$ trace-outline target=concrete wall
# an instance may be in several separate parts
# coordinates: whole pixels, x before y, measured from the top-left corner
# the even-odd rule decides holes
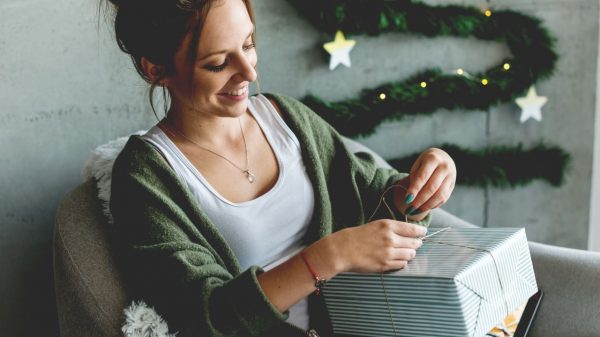
[[[92,148],[109,140],[152,125],[154,118],[145,99],[145,86],[132,68],[129,59],[117,49],[112,36],[102,20],[98,23],[96,1],[65,0],[58,2],[3,0],[0,5],[0,122],[3,126],[0,132],[0,289],[0,324],[3,336],[57,335],[51,271],[51,234],[56,206],[63,195],[82,180],[80,170]],[[475,147],[491,144],[533,144],[540,140],[562,146],[573,155],[573,164],[564,187],[557,189],[540,182],[515,190],[458,188],[446,209],[477,224],[487,226],[525,226],[530,239],[569,247],[586,248],[588,233],[598,46],[598,0],[578,0],[546,1],[524,0],[520,1],[493,1],[496,6],[510,8],[539,16],[558,39],[557,49],[561,57],[555,77],[537,85],[539,94],[550,97],[541,123],[531,121],[520,125],[518,108],[513,103],[483,112],[440,112],[429,118],[412,118],[384,125],[375,136],[360,140],[387,157],[403,155],[445,142]],[[261,83],[263,91],[276,91],[299,97],[309,92],[318,93],[328,99],[341,99],[352,96],[362,88],[405,77],[424,67],[439,66],[450,70],[460,67],[479,71],[496,63],[509,52],[504,45],[467,39],[424,39],[410,36],[390,35],[374,38],[356,37],[358,44],[352,53],[353,68],[328,71],[328,59],[318,47],[326,39],[281,0],[259,0],[257,4]],[[485,1],[437,1],[431,4],[460,3],[478,5]]]

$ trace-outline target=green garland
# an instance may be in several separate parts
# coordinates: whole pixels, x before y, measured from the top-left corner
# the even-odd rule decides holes
[[[564,174],[570,162],[570,156],[560,148],[540,144],[524,152],[521,144],[515,147],[491,147],[480,150],[468,150],[455,145],[444,144],[440,147],[454,159],[458,171],[457,184],[468,186],[490,186],[502,188],[516,187],[530,183],[535,179],[542,179],[554,186],[560,186],[564,181]],[[389,160],[390,165],[402,172],[408,172],[420,153],[416,153],[404,158]]]
[[[557,55],[553,48],[554,40],[538,19],[508,10],[496,11],[488,18],[478,8],[457,6],[443,6],[433,7],[416,1],[406,0],[305,0],[301,1],[289,0],[292,5],[320,30],[332,34],[339,29],[348,34],[367,34],[373,36],[390,32],[417,34],[429,37],[442,36],[475,37],[479,39],[504,42],[510,49],[512,57],[481,73],[473,74],[475,79],[453,74],[446,74],[438,69],[427,69],[401,82],[388,83],[372,89],[365,89],[355,98],[337,102],[326,102],[316,96],[310,95],[302,100],[343,134],[351,137],[371,135],[384,120],[401,118],[406,115],[430,114],[439,109],[459,110],[487,110],[498,103],[508,102],[525,93],[532,84],[551,75],[557,60]],[[480,83],[483,78],[490,82],[486,85]],[[510,64],[510,70],[504,70],[504,64]],[[421,87],[421,82],[427,82],[426,88]],[[386,98],[380,99],[383,92]]]
[[[302,100],[337,129],[341,133],[351,137],[368,136],[385,120],[398,120],[407,115],[422,115],[431,114],[439,109],[456,110],[486,110],[498,104],[512,101],[526,92],[531,85],[552,75],[558,58],[554,48],[555,40],[543,26],[539,19],[508,10],[496,11],[487,17],[477,8],[452,5],[433,7],[413,0],[288,0],[291,4],[317,28],[331,35],[340,30],[347,34],[376,36],[385,33],[404,33],[421,35],[429,37],[442,36],[473,37],[483,40],[503,42],[509,47],[512,56],[487,70],[469,77],[445,73],[439,69],[426,69],[400,82],[387,83],[371,89],[364,89],[357,97],[337,102],[327,102],[314,95],[309,95]],[[542,179],[557,187],[563,183],[566,169],[570,161],[570,156],[560,148],[538,145],[527,151],[523,150],[521,145],[514,147],[494,147],[473,151],[454,145],[445,144],[441,146],[455,161],[459,174],[456,183],[469,186],[515,187],[529,183],[535,179]],[[398,170],[407,172],[419,154],[414,154],[405,158],[388,160]]]

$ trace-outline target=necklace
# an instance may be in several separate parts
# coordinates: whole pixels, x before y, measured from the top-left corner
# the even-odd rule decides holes
[[[189,142],[204,150],[212,153],[224,159],[236,168],[246,175],[246,177],[250,183],[254,183],[255,179],[255,175],[250,171],[249,164],[249,160],[248,155],[247,146],[243,129],[241,125],[240,117],[238,121],[244,144],[246,164],[246,169],[243,169],[227,158],[199,144],[185,135],[179,130],[170,122],[167,120],[168,125],[166,129],[172,134],[174,132]]]

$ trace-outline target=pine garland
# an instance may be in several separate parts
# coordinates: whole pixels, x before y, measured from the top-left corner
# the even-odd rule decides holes
[[[468,150],[456,145],[444,144],[440,148],[447,152],[454,159],[457,169],[457,184],[468,186],[511,188],[528,184],[536,179],[542,179],[554,186],[560,186],[564,182],[566,169],[570,162],[570,155],[557,147],[550,147],[540,143],[525,152],[521,144],[515,147],[498,146],[485,148],[480,150]],[[420,153],[415,153],[409,156],[399,159],[393,159],[388,161],[392,166],[400,171],[408,172]]]
[[[531,85],[552,75],[558,58],[554,48],[555,38],[550,35],[539,19],[509,10],[494,11],[491,16],[486,16],[477,8],[454,5],[433,7],[414,0],[290,0],[288,1],[318,29],[331,35],[340,30],[347,34],[376,36],[385,33],[397,33],[414,34],[429,37],[443,36],[474,37],[482,40],[503,42],[510,48],[511,56],[486,71],[466,76],[445,73],[439,69],[426,69],[402,81],[384,84],[372,89],[364,89],[357,97],[337,102],[327,102],[314,95],[308,95],[302,100],[343,134],[352,137],[371,135],[384,120],[399,120],[408,115],[428,115],[440,109],[468,111],[488,110],[498,104],[512,101],[526,92]],[[508,188],[527,184],[536,179],[542,179],[554,186],[559,186],[563,183],[566,170],[571,156],[561,149],[540,144],[524,152],[522,145],[514,147],[491,147],[479,150],[468,150],[455,145],[446,144],[441,146],[454,159],[459,173],[456,183],[469,186]],[[388,160],[391,165],[407,173],[419,154],[415,153],[405,158]]]
[[[384,84],[376,88],[363,90],[357,97],[337,102],[327,102],[316,96],[309,95],[302,100],[343,134],[351,137],[371,135],[378,125],[389,119],[397,120],[406,115],[430,114],[439,109],[456,110],[486,110],[500,103],[508,102],[525,93],[531,85],[550,76],[554,70],[558,57],[554,49],[554,39],[543,26],[539,19],[509,10],[500,10],[487,17],[478,8],[453,5],[433,7],[413,0],[306,0],[300,1],[288,0],[293,6],[320,30],[332,34],[339,29],[348,34],[375,36],[384,33],[410,33],[429,37],[440,36],[474,37],[483,40],[505,42],[513,55],[493,67],[470,78],[453,74],[445,74],[441,69],[427,69],[403,81]],[[489,84],[483,85],[480,79],[487,79]],[[505,70],[504,64],[509,64],[511,69]],[[427,82],[426,88],[421,87],[421,82]],[[383,92],[385,99],[380,98]]]

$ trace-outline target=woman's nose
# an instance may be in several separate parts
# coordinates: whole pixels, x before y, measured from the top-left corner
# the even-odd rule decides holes
[[[239,82],[243,81],[254,82],[257,77],[257,73],[255,68],[256,62],[256,55],[250,55],[242,54],[239,58],[238,66],[238,70],[235,76],[239,77]]]

